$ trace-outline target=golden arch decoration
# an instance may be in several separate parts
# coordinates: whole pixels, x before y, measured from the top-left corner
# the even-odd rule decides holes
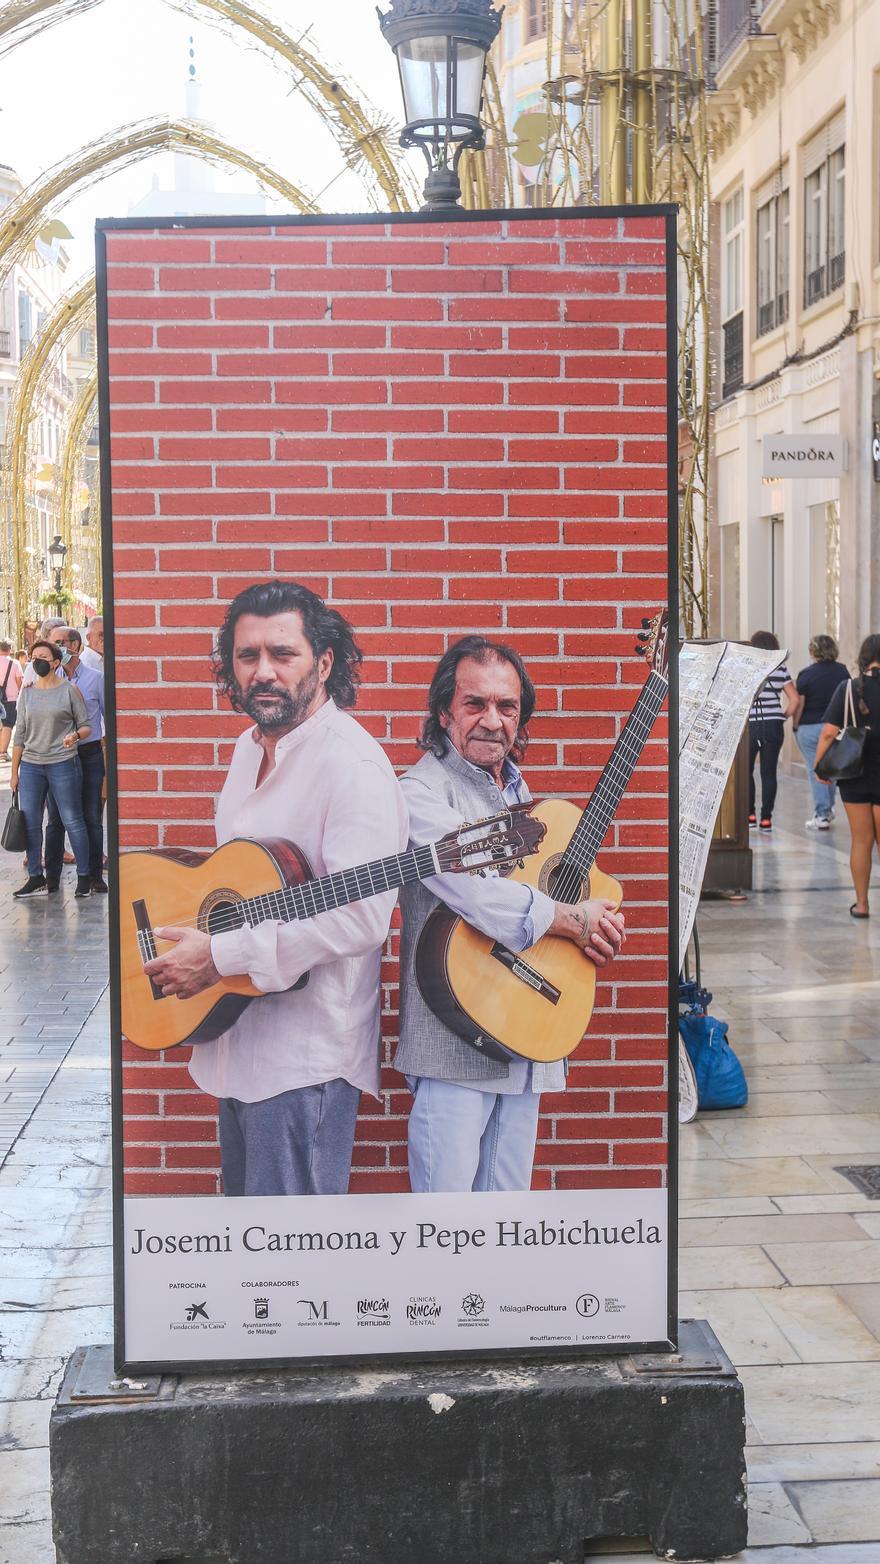
[[[0,56],[8,53],[48,27],[70,19],[94,7],[101,0],[8,0],[0,8]]]
[[[70,548],[72,537],[79,468],[84,452],[84,442],[90,431],[90,415],[93,415],[97,394],[98,377],[96,370],[82,383],[68,421],[60,463],[59,502],[58,508],[61,534],[64,541]]]
[[[56,353],[85,322],[94,310],[94,278],[88,277],[62,297],[46,320],[38,336],[34,338],[25,355],[8,404],[3,475],[3,498],[7,520],[4,567],[12,579],[13,607],[16,623],[20,625],[27,616],[25,568],[27,536],[28,440],[30,428]]]
[[[69,417],[61,456],[58,489],[58,508],[59,530],[70,551],[67,558],[86,563],[85,589],[100,600],[101,540],[100,511],[100,475],[96,479],[94,508],[90,517],[90,549],[84,549],[85,535],[79,520],[82,511],[80,496],[80,473],[95,415],[98,383],[97,370],[81,383]],[[79,536],[75,536],[75,530],[79,524]]]
[[[239,148],[221,140],[197,122],[160,117],[142,121],[115,131],[82,147],[34,180],[4,209],[0,223],[0,284],[13,264],[32,247],[54,204],[66,195],[95,184],[120,165],[131,164],[155,152],[173,147],[219,163],[230,164],[254,175],[259,182],[286,198],[299,212],[314,213],[319,210],[313,201],[280,173]]]
[[[346,84],[297,38],[246,0],[168,0],[175,9],[234,29],[239,27],[295,69],[297,89],[333,133],[347,167],[356,172],[370,171],[391,211],[409,210],[417,203],[415,183],[406,164],[399,168],[387,141],[393,126],[374,111],[369,113]],[[5,53],[52,25],[68,20],[97,4],[102,0],[10,0],[0,7],[0,53]]]

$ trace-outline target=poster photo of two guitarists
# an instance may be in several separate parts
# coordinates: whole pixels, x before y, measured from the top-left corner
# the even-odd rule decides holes
[[[674,601],[674,217],[660,208],[406,218],[128,220],[100,225],[101,417],[110,435],[105,470],[108,660],[112,667],[112,944],[118,1357],[130,1365],[666,1341],[669,1313],[671,879],[670,603]]]

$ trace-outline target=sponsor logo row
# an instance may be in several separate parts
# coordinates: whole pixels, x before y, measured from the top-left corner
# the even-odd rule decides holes
[[[359,1327],[378,1328],[390,1326],[393,1316],[415,1327],[428,1327],[449,1316],[460,1327],[478,1328],[490,1325],[493,1313],[542,1316],[567,1314],[572,1307],[583,1320],[595,1317],[603,1308],[603,1302],[594,1294],[583,1293],[565,1302],[498,1302],[492,1305],[476,1290],[463,1295],[457,1308],[444,1305],[433,1295],[412,1295],[404,1305],[393,1310],[388,1296],[367,1297],[356,1300],[354,1320]],[[337,1327],[343,1323],[329,1300],[298,1297],[292,1302],[297,1313],[296,1324],[303,1327]],[[207,1294],[187,1302],[183,1310],[183,1320],[170,1322],[170,1328],[223,1328],[227,1322],[213,1317]],[[256,1295],[251,1301],[253,1317],[244,1323],[252,1328],[276,1329],[281,1322],[272,1318],[278,1300]],[[605,1297],[604,1313],[620,1313],[627,1307],[617,1298]]]

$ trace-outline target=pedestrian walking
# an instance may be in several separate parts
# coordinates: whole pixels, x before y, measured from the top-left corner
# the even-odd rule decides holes
[[[772,829],[772,815],[777,792],[777,767],[784,736],[784,720],[796,707],[797,691],[784,661],[767,679],[755,698],[748,715],[749,753],[749,825],[768,832]],[[779,641],[771,631],[756,631],[749,640],[752,646],[767,650],[780,650]],[[755,762],[760,754],[761,802],[760,820],[756,810]],[[786,701],[785,709],[781,698],[784,694]]]
[[[823,783],[815,774],[816,751],[827,708],[836,688],[848,679],[847,668],[838,660],[839,650],[836,640],[826,633],[814,637],[809,644],[811,664],[800,671],[796,677],[797,703],[792,718],[796,741],[804,758],[814,803],[813,815],[804,823],[807,830],[829,831],[836,797],[836,786]]]
[[[77,746],[92,735],[82,694],[69,680],[55,676],[61,661],[61,650],[51,642],[38,639],[30,650],[35,682],[21,690],[14,735],[10,787],[18,792],[27,834],[28,881],[12,894],[19,899],[59,889],[57,882],[50,887],[42,870],[42,818],[47,795],[54,800],[75,852],[77,868],[77,898],[91,895],[89,868],[89,838],[82,810],[82,778]]]
[[[0,761],[7,761],[9,747],[16,720],[16,705],[21,682],[21,668],[12,654],[12,644],[4,639],[0,643],[0,711]]]
[[[104,668],[104,656],[103,617],[95,616],[88,622],[85,639],[86,643],[81,652],[81,662],[88,667],[103,674]]]
[[[104,741],[104,673],[84,665],[82,660],[83,644],[80,630],[64,625],[51,630],[49,639],[61,650],[66,678],[78,689],[85,703],[91,738],[77,747],[82,779],[82,810],[89,836],[89,873],[93,891],[106,894],[108,888],[103,876],[103,793],[105,774]],[[49,891],[56,889],[61,876],[63,861],[70,861],[64,854],[64,826],[56,804],[50,794],[45,842],[45,870]]]
[[[38,634],[37,640],[51,639],[52,631],[57,628],[66,626],[66,620],[57,616],[49,616],[42,621]],[[33,667],[32,660],[28,660],[22,675],[22,687],[27,687],[37,682]],[[63,672],[62,664],[56,664],[55,670],[56,676],[61,677]],[[31,658],[33,653],[33,646],[38,643],[35,641],[31,648]],[[62,662],[66,660],[66,654],[62,657]]]
[[[880,634],[871,634],[863,641],[858,656],[858,676],[853,680],[840,683],[830,699],[817,749],[818,762],[848,721],[847,708],[850,689],[856,726],[869,729],[864,743],[862,772],[858,778],[837,783],[846,812],[851,834],[850,866],[856,899],[849,909],[853,919],[869,918],[869,888],[875,842],[880,846]]]

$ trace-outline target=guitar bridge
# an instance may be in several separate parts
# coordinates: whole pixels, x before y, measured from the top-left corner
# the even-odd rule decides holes
[[[518,955],[496,941],[490,951],[491,956],[502,964],[510,973],[554,1005],[558,1003],[562,992],[552,984]]]
[[[145,901],[143,899],[134,901],[132,905],[137,932],[138,947],[141,958],[143,964],[156,958],[157,953],[154,936]],[[153,998],[157,1000],[164,998],[161,988],[152,977],[148,977]]]

